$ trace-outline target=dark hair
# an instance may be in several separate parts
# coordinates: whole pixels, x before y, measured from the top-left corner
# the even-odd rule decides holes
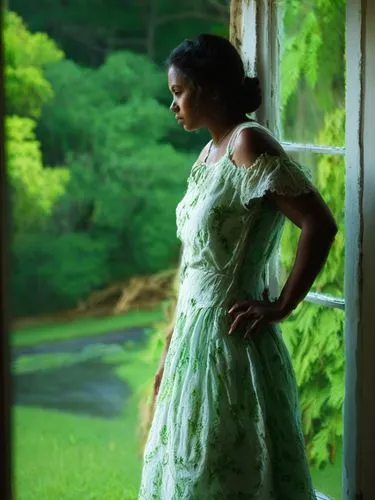
[[[195,86],[205,87],[212,84],[220,93],[223,99],[232,110],[243,114],[254,112],[261,105],[261,92],[258,78],[245,76],[244,66],[240,55],[236,49],[227,39],[220,36],[209,34],[201,34],[195,40],[186,39],[172,51],[166,62],[167,67],[174,66]]]

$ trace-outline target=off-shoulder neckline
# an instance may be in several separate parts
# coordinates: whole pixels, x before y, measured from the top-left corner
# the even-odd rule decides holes
[[[273,155],[266,152],[260,153],[251,164],[244,164],[240,165],[233,162],[230,157],[229,151],[226,151],[220,159],[214,162],[208,164],[203,160],[198,160],[194,163],[193,167],[199,166],[202,167],[209,172],[215,169],[215,167],[221,163],[226,163],[233,169],[239,170],[241,169],[248,170],[252,169],[258,165],[263,159],[271,159],[269,158],[277,159],[277,158],[281,159],[286,156],[281,154],[279,155]]]
[[[234,141],[237,137],[240,132],[246,128],[257,128],[266,131],[270,136],[274,137],[271,131],[255,120],[251,119],[251,120],[243,122],[236,126],[231,135],[227,145],[223,154],[216,162],[207,163],[207,154],[202,160],[197,160],[193,165],[198,164],[210,170],[226,160],[230,163],[232,167],[237,168],[252,168],[257,163],[259,158],[270,157],[282,158],[284,156],[283,154],[277,155],[272,155],[265,152],[257,156],[257,157],[251,165],[238,165],[234,163],[231,159],[231,154],[233,154],[232,146]],[[208,143],[212,145],[212,140]]]

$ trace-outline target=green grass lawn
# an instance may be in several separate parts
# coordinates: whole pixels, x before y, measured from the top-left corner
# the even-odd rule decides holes
[[[17,500],[133,500],[137,498],[142,459],[140,453],[138,430],[138,415],[139,395],[145,385],[155,372],[157,363],[150,361],[150,357],[144,357],[147,350],[145,345],[138,346],[131,343],[121,357],[122,364],[117,369],[119,376],[127,381],[134,393],[127,401],[123,416],[115,420],[106,420],[35,408],[16,407],[13,412],[13,426],[14,486]],[[109,332],[137,325],[150,325],[162,319],[162,309],[157,307],[154,311],[90,320],[82,320],[63,325],[54,325],[30,328],[12,333],[13,346],[28,345]],[[56,354],[56,365],[62,355]],[[37,370],[38,364],[34,363]]]
[[[120,418],[109,420],[86,417],[50,410],[16,407],[13,412],[14,474],[15,500],[135,500],[137,496],[142,462],[139,448],[138,431],[138,415],[139,395],[155,372],[157,362],[153,357],[147,356],[147,346],[143,345],[130,345],[121,356],[121,364],[116,370],[120,377],[128,382],[134,394],[127,400],[124,413]],[[13,345],[33,344],[50,340],[59,340],[97,333],[109,332],[129,326],[150,324],[162,318],[161,308],[146,314],[135,313],[106,319],[82,320],[66,325],[56,325],[30,328],[13,333]],[[341,500],[341,459],[334,465],[320,471],[312,470],[314,483],[318,490],[330,495],[336,500]],[[21,373],[31,368],[21,366]],[[61,362],[56,357],[56,365]]]
[[[25,408],[16,408],[14,412],[14,486],[17,500],[136,500],[141,466],[136,432],[137,426],[137,413],[136,404],[130,404],[123,420],[103,420],[78,416],[51,411]]]

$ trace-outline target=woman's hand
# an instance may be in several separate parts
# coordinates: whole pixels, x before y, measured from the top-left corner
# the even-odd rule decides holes
[[[278,322],[286,318],[288,315],[281,306],[278,301],[272,302],[269,297],[268,289],[265,289],[263,296],[264,301],[250,300],[235,303],[227,312],[235,319],[232,323],[228,334],[232,335],[241,322],[244,322],[250,326],[243,337],[246,338],[256,330],[261,324]]]

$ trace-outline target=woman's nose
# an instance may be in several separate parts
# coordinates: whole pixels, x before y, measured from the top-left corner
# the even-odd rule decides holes
[[[177,108],[177,106],[174,100],[173,100],[170,106],[170,110],[174,112],[176,112]]]

